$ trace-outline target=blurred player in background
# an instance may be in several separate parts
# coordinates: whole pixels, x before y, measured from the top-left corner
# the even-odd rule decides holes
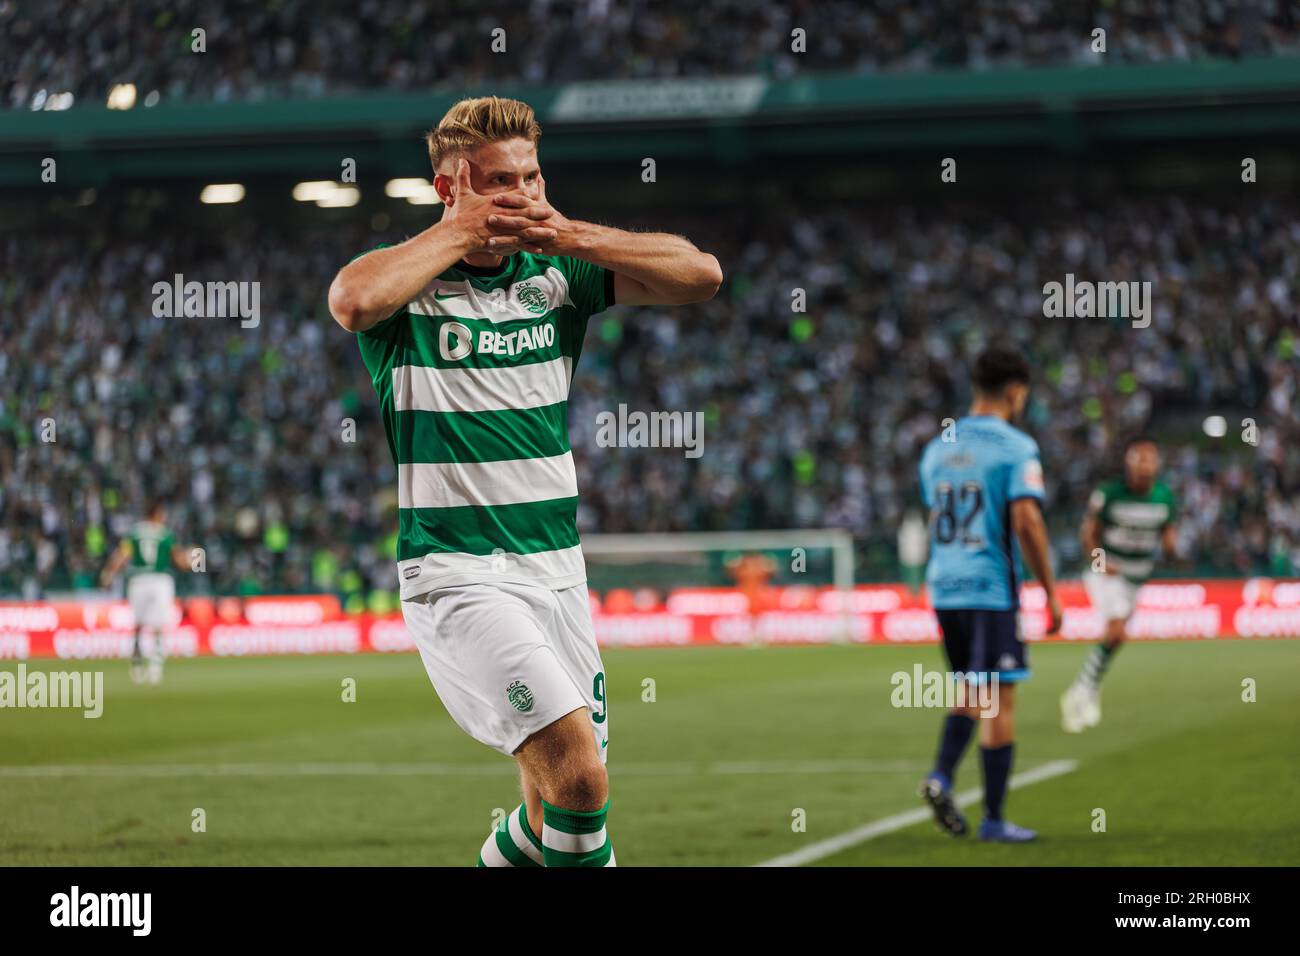
[[[930,602],[938,618],[951,677],[958,680],[958,703],[945,718],[934,769],[921,783],[920,795],[930,805],[940,828],[957,837],[967,832],[967,823],[951,796],[956,768],[973,734],[977,719],[981,721],[981,757],[984,787],[984,817],[979,830],[980,839],[1016,843],[1033,840],[1037,833],[1003,819],[1003,806],[1013,764],[1015,687],[1030,674],[1019,624],[1017,565],[1019,552],[1046,593],[1052,632],[1058,631],[1062,613],[1050,561],[1049,540],[1042,512],[1044,481],[1036,442],[1012,425],[1022,414],[1028,400],[1030,373],[1027,361],[1017,351],[995,346],[979,354],[973,373],[974,397],[969,413],[926,444],[920,463],[921,495],[930,512],[930,551],[926,579]],[[971,702],[972,689],[979,688],[985,707]]]
[[[769,593],[769,583],[779,569],[775,561],[770,555],[759,552],[750,552],[727,558],[724,569],[736,580],[737,588],[746,599],[750,626],[750,648],[762,645],[759,624]]]
[[[485,97],[457,102],[427,136],[435,187],[444,204],[443,219],[400,245],[372,250],[340,270],[328,294],[331,313],[356,339],[377,394],[398,474],[400,579],[404,619],[445,709],[471,737],[517,760],[524,803],[485,841],[478,863],[485,866],[608,866],[615,860],[606,830],[608,721],[604,673],[593,629],[576,517],[578,491],[566,420],[569,389],[590,317],[614,305],[683,304],[712,298],[722,279],[717,260],[681,237],[662,233],[634,233],[569,219],[550,206],[536,153],[541,131],[530,106],[519,101]]]
[[[1103,639],[1088,656],[1077,678],[1061,697],[1062,725],[1067,732],[1078,733],[1101,722],[1100,683],[1114,655],[1126,638],[1126,625],[1135,608],[1138,591],[1154,570],[1157,550],[1162,550],[1166,560],[1174,560],[1177,551],[1176,508],[1173,492],[1158,479],[1162,463],[1156,441],[1144,436],[1131,439],[1125,448],[1123,478],[1104,483],[1091,494],[1080,534],[1084,557],[1092,563],[1082,578],[1094,610],[1106,622]]]
[[[136,523],[111,556],[101,575],[101,585],[108,589],[125,567],[127,578],[126,594],[134,619],[134,634],[130,676],[134,682],[157,685],[161,682],[165,657],[165,638],[172,625],[175,594],[174,580],[170,572],[172,566],[187,571],[189,567],[185,551],[175,545],[172,534],[166,526],[166,508],[162,502],[155,502],[146,518]],[[151,639],[147,653],[143,638],[147,631]]]

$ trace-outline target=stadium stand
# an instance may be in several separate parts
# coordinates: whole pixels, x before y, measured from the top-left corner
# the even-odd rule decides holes
[[[617,79],[760,74],[784,79],[811,70],[868,73],[1038,65],[1093,65],[1295,54],[1300,36],[1300,4],[1288,0],[1225,3],[1214,0],[1120,0],[1061,4],[1046,0],[983,0],[954,4],[932,0],[886,0],[872,4],[841,0],[766,5],[734,0],[702,4],[680,0],[527,0],[430,4],[408,0],[373,0],[332,6],[296,0],[269,3],[137,2],[126,4],[104,0],[3,1],[0,11],[0,109],[64,108],[55,94],[72,94],[72,102],[102,105],[115,83],[134,83],[147,105],[188,100],[243,101],[282,97],[318,97],[372,90],[397,91]],[[1114,37],[1104,57],[1092,51],[1089,39],[1095,27]],[[807,57],[791,51],[791,30],[805,29]],[[205,30],[205,53],[192,52],[191,30]],[[505,52],[492,52],[493,32],[504,29]]]
[[[1179,527],[1185,556],[1202,573],[1296,573],[1300,566],[1300,414],[1296,396],[1299,209],[1291,202],[1166,197],[1115,199],[1091,212],[1067,195],[1049,209],[1036,202],[917,208],[910,204],[769,208],[744,226],[686,218],[677,224],[723,260],[728,280],[716,301],[680,313],[616,308],[592,322],[569,411],[586,532],[843,526],[860,541],[860,575],[893,577],[897,524],[915,496],[915,455],[944,415],[964,410],[963,368],[990,334],[1005,334],[1028,348],[1041,375],[1028,427],[1041,444],[1049,478],[1049,519],[1063,559],[1077,560],[1073,534],[1090,486],[1114,470],[1123,437],[1160,422],[1170,480],[1186,504]],[[230,234],[159,225],[126,242],[123,203],[103,198],[81,211],[81,226],[33,242],[12,234],[4,239],[0,303],[24,321],[0,338],[0,374],[7,384],[0,423],[0,591],[35,596],[56,588],[88,587],[117,536],[153,493],[172,496],[180,539],[205,545],[213,593],[316,590],[352,593],[393,588],[394,482],[369,383],[352,341],[327,316],[324,294],[335,268],[358,251],[404,236],[355,225],[304,232],[263,217]],[[1073,270],[1161,282],[1152,327],[1137,334],[1120,319],[1043,319],[1040,286]],[[260,280],[263,312],[258,328],[241,330],[237,320],[172,320],[152,317],[150,285],[172,273]],[[594,417],[622,402],[631,408],[704,409],[708,455],[692,461],[668,449],[598,449]],[[1234,434],[1251,413],[1273,424],[1250,459],[1204,440],[1201,418],[1221,414]],[[39,443],[36,433],[47,414],[57,420],[57,443]],[[795,287],[808,290],[808,313],[790,312]],[[358,422],[355,445],[339,438],[346,417]]]

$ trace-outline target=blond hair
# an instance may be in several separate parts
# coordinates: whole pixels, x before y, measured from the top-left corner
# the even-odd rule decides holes
[[[540,138],[541,128],[530,105],[518,100],[488,96],[461,100],[453,105],[434,128],[425,135],[428,151],[435,174],[445,159],[484,144],[519,138],[526,139],[536,146]]]

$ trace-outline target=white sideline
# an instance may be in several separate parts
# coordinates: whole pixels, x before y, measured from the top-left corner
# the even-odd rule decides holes
[[[343,762],[168,764],[144,764],[22,765],[0,766],[0,778],[129,778],[246,777],[440,776],[475,777],[513,776],[516,772],[514,764],[504,761],[485,764]],[[910,774],[923,772],[925,766],[918,761],[839,759],[821,760],[690,762],[613,763],[610,767],[611,776],[693,776],[848,774]]]
[[[818,842],[802,849],[773,858],[755,865],[759,867],[789,867],[802,865],[819,860],[882,835],[896,831],[932,818],[932,812],[927,806],[892,815]],[[1009,788],[1015,789],[1072,772],[1079,764],[1074,760],[1054,760],[1027,771],[1012,775]],[[982,791],[975,788],[958,793],[954,799],[958,805],[964,806],[979,800]]]

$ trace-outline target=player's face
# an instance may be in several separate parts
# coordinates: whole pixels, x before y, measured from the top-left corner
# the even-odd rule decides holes
[[[526,139],[516,138],[499,142],[484,144],[464,154],[470,165],[471,184],[476,192],[485,195],[515,191],[522,192],[531,199],[537,199],[540,193],[540,169],[535,145]],[[460,156],[450,157],[441,173],[453,182]]]
[[[1149,488],[1154,482],[1159,473],[1161,463],[1159,453],[1155,445],[1150,443],[1139,443],[1129,448],[1125,457],[1125,465],[1129,485],[1139,490]]]

